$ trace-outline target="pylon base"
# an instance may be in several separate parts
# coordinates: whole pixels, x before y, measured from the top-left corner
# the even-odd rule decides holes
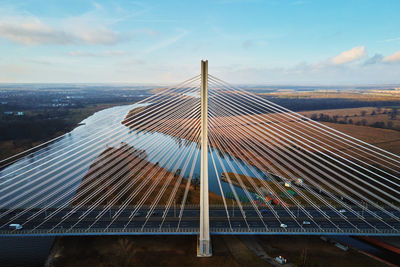
[[[199,236],[197,236],[197,257],[211,257],[212,255],[211,241],[209,240],[201,240],[200,241]]]

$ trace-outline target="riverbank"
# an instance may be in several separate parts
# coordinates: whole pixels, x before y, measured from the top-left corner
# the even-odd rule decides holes
[[[35,119],[37,118],[41,118],[41,111],[28,112],[30,111],[25,112],[27,115],[19,117],[15,124],[7,124],[8,131],[14,131],[22,133],[26,133],[26,136],[17,137],[13,135],[13,139],[5,140],[0,140],[0,160],[3,160],[32,148],[71,131],[75,128],[79,126],[82,121],[97,112],[106,109],[128,103],[104,103],[102,104],[91,104],[81,108],[71,108],[63,112],[62,116],[57,117],[57,122],[55,126],[51,125],[52,120],[46,119]],[[44,126],[49,125],[53,130],[46,132],[44,127],[37,124],[32,124],[33,129],[29,129],[27,123],[33,123],[33,121],[43,123]],[[34,136],[34,133],[39,132],[36,130],[40,130],[40,136]],[[2,123],[6,123],[5,119]]]

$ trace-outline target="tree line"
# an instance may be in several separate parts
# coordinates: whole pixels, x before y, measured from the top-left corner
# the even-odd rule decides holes
[[[379,121],[369,124],[367,119],[363,118],[367,115],[367,111],[361,111],[359,117],[358,115],[350,116],[349,115],[343,116],[335,115],[331,116],[327,114],[321,113],[319,114],[315,113],[310,116],[311,119],[316,121],[336,123],[343,124],[352,124],[365,126],[369,126],[377,128],[395,129],[394,125],[392,120],[396,120],[397,116],[398,116],[399,112],[397,107],[392,107],[390,111],[384,110],[382,113],[382,108],[378,107],[377,109],[372,111],[369,115],[372,116],[379,114],[387,114],[390,120],[385,123],[384,121]],[[356,121],[352,119],[355,117],[363,119]]]

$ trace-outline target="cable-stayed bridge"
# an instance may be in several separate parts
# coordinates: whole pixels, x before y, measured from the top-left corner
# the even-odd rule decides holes
[[[199,234],[201,256],[210,254],[209,234],[340,234],[363,235],[400,235],[400,157],[300,115],[250,92],[235,87],[208,73],[207,62],[202,62],[202,73],[176,86],[159,90],[152,96],[132,105],[113,108],[97,113],[72,132],[0,162],[0,235],[67,235],[132,234]],[[20,230],[10,224],[21,225]]]

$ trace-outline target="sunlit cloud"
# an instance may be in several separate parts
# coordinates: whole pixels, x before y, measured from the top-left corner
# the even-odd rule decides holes
[[[392,63],[396,62],[400,62],[400,51],[395,52],[394,54],[387,56],[383,58],[383,62],[388,62]]]
[[[367,55],[365,46],[359,46],[343,52],[332,59],[332,62],[337,65],[344,64],[356,61],[360,59],[365,57]]]

